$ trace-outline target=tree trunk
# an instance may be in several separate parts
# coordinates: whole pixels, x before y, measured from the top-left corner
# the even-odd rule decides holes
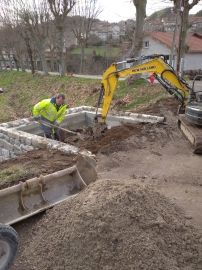
[[[2,50],[0,53],[4,67],[6,67],[6,61],[4,57]]]
[[[179,38],[178,54],[177,61],[177,72],[180,73],[181,77],[183,74],[183,66],[185,54],[187,48],[186,45],[186,40],[188,27],[189,21],[188,23],[189,12],[189,8],[185,3],[184,9],[181,15],[181,24]]]
[[[55,60],[55,57],[53,56],[54,54],[54,50],[51,50],[50,53],[50,67],[52,72],[56,71],[55,70],[54,64]]]
[[[58,32],[58,45],[59,53],[58,51],[59,57],[59,69],[60,75],[64,76],[66,71],[65,66],[65,60],[63,51],[64,49],[64,33],[63,29],[60,28],[62,27],[59,27]]]
[[[192,0],[191,4],[189,0],[180,0],[182,1],[176,0],[170,0],[174,2],[174,7],[175,5],[176,10],[180,10],[181,14],[181,22],[179,38],[178,54],[177,59],[177,72],[180,73],[181,77],[183,74],[183,64],[185,56],[186,50],[187,52],[186,40],[187,32],[189,25],[189,20],[188,22],[189,16],[189,11],[201,1],[199,0]]]
[[[141,55],[142,46],[143,42],[143,34],[144,20],[146,16],[146,8],[147,0],[133,0],[133,2],[136,8],[136,26],[135,30],[134,35],[130,57],[137,57]]]
[[[36,44],[39,55],[42,65],[42,70],[45,75],[48,75],[48,67],[45,55],[45,51],[44,44],[38,44],[40,43]]]
[[[33,58],[33,54],[32,49],[30,43],[30,39],[27,37],[24,38],[27,50],[27,52],[30,62],[31,66],[31,70],[32,74],[35,74],[35,68]]]
[[[16,56],[14,54],[13,56],[13,60],[14,60],[17,71],[19,71],[19,62]]]
[[[81,44],[81,51],[80,66],[80,74],[83,74],[84,60],[85,48],[83,44]]]
[[[9,60],[10,70],[13,70],[13,66],[12,59],[10,54],[8,54],[9,56]]]
[[[42,52],[40,56],[40,57],[42,64],[42,69],[44,74],[47,75],[48,75],[48,68],[47,63],[44,52]]]

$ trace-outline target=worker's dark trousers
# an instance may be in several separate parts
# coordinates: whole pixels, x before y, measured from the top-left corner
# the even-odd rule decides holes
[[[43,130],[44,134],[45,137],[48,138],[60,141],[61,140],[61,136],[60,131],[59,129],[50,127],[47,125],[51,124],[54,124],[45,118],[40,119],[43,120],[41,121],[45,123],[43,125],[43,123],[40,124],[40,128]],[[46,122],[47,124],[46,126],[45,124]]]

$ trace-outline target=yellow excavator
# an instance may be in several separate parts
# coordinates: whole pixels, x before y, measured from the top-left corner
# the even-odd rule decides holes
[[[143,56],[139,58],[132,58],[125,61],[115,63],[111,64],[103,74],[101,85],[101,88],[97,104],[95,121],[102,127],[103,131],[106,126],[106,119],[114,94],[117,88],[119,78],[124,78],[131,75],[146,73],[153,73],[156,79],[165,89],[169,94],[174,96],[179,101],[178,120],[179,126],[184,134],[192,144],[194,148],[194,153],[202,153],[202,97],[201,92],[194,92],[194,85],[190,87],[187,82],[176,74],[172,66],[167,63],[167,56],[154,54],[156,55]],[[98,109],[100,106],[102,102],[102,113],[98,115]],[[130,63],[131,66],[126,68],[122,66]]]

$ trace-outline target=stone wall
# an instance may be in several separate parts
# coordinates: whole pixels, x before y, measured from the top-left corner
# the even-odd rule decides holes
[[[57,149],[67,153],[76,153],[80,150],[74,146],[41,137],[34,134],[28,133],[18,129],[25,127],[25,121],[26,125],[30,125],[34,124],[26,119],[24,120],[11,122],[0,125],[0,162],[16,157],[21,154],[35,149],[40,149],[44,148],[51,149]]]
[[[12,131],[5,128],[0,128],[0,162],[4,160],[7,160],[11,158],[15,158],[16,156],[28,151],[32,150],[35,148],[33,147],[31,138],[24,136],[18,132]]]
[[[79,153],[86,155],[91,155],[91,153],[87,151],[80,152],[80,149],[71,145],[53,140],[45,138],[38,135],[42,135],[38,122],[34,122],[29,119],[20,119],[18,120],[0,124],[0,162],[16,157],[21,154],[32,150],[42,148],[53,149],[57,149],[64,152],[69,153]],[[81,106],[83,107],[70,108],[63,123],[63,127],[70,129],[77,129],[91,125],[94,123],[95,111],[95,107]],[[114,126],[119,125],[122,123],[127,123],[148,122],[152,123],[163,122],[164,118],[163,117],[153,116],[141,114],[136,114],[128,112],[124,113],[122,112],[118,114],[115,112],[107,116],[107,124],[110,126]],[[100,109],[98,113],[101,113]]]

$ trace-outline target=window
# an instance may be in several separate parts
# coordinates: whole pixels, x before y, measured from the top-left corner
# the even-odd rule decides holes
[[[149,48],[149,41],[144,41],[144,46],[145,48]]]

